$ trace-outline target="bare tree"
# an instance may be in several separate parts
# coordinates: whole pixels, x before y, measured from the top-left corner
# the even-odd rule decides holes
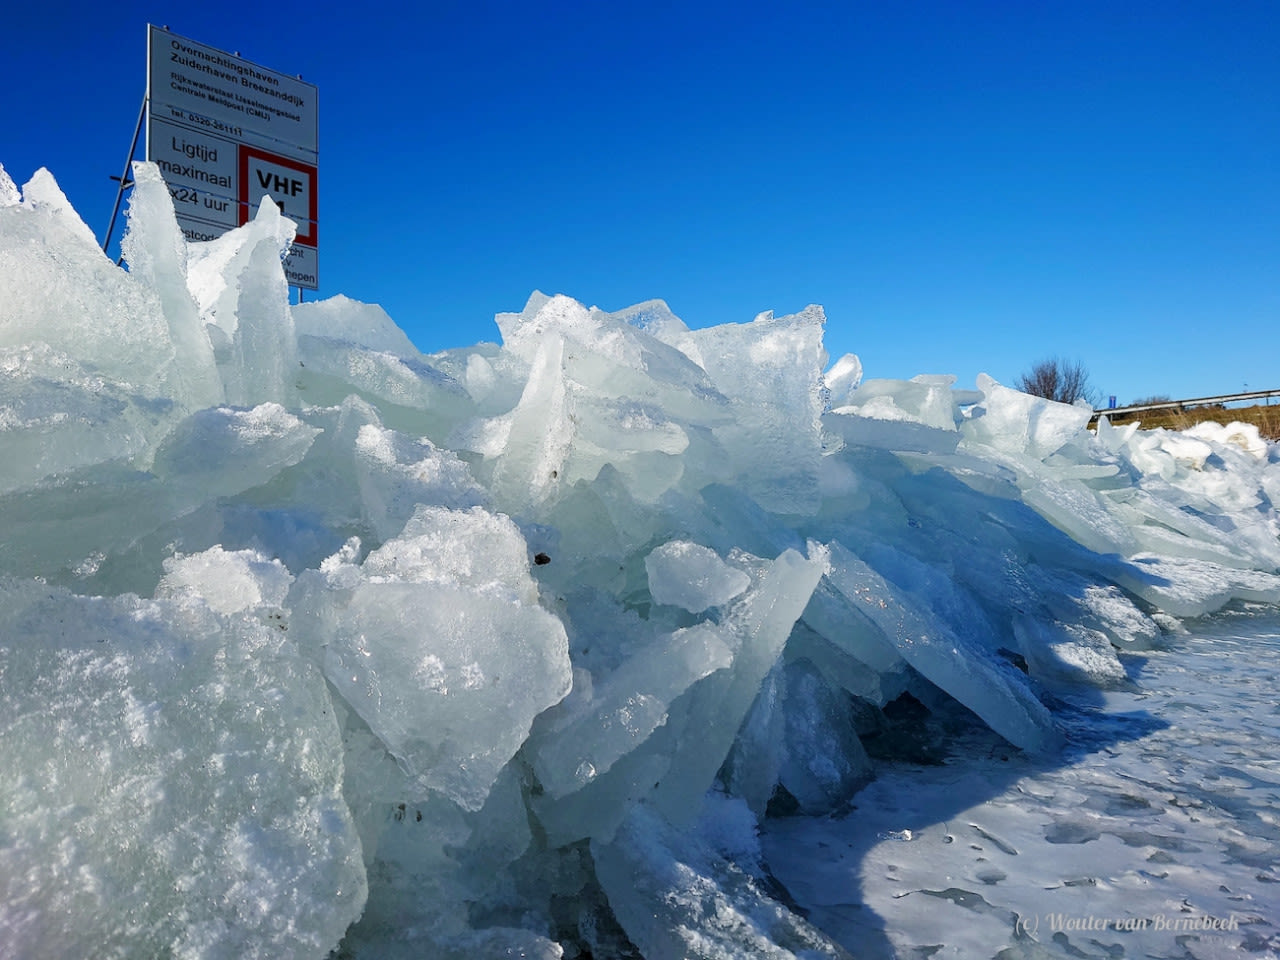
[[[1087,371],[1080,361],[1065,361],[1056,357],[1036,362],[1029,373],[1022,374],[1017,383],[1018,389],[1032,395],[1070,404],[1082,398],[1096,407],[1094,394]]]

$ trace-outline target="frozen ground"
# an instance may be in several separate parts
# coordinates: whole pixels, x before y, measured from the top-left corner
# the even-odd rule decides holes
[[[1088,426],[1091,411],[1024,395],[983,376],[971,390],[932,373],[904,381],[866,379],[855,355],[828,362],[822,308],[693,330],[657,300],[612,313],[543,293],[495,321],[499,341],[422,354],[379,307],[340,297],[290,307],[281,262],[295,229],[268,200],[245,225],[210,243],[186,243],[156,167],[136,166],[123,270],[106,258],[47,170],[19,188],[0,171],[0,950],[8,958],[633,958],[837,958],[870,953],[1205,956],[1208,949],[1270,950],[1275,863],[1275,621],[1239,618],[1240,635],[1184,634],[1184,622],[1280,597],[1280,449],[1240,423],[1181,432]],[[1212,944],[1200,932],[1078,930],[1079,923],[1159,918],[1234,921]]]
[[[853,798],[855,809],[840,818],[769,820],[763,850],[776,876],[816,924],[862,957],[1067,958],[1199,958],[1280,956],[1280,751],[1280,618],[1255,611],[1195,623],[1163,651],[1123,657],[1131,683],[1103,693],[1065,698],[1059,709],[1068,731],[1068,747],[1049,764],[1036,762],[973,730],[938,765],[887,764],[873,783]]]

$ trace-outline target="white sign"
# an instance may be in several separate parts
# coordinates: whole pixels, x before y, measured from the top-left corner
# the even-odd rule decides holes
[[[318,114],[316,86],[150,25],[148,31],[148,89],[147,158],[157,163],[169,187],[182,230],[189,240],[209,240],[249,220],[264,196],[270,195],[288,217],[298,223],[298,234],[284,265],[290,284],[311,289],[318,289]]]

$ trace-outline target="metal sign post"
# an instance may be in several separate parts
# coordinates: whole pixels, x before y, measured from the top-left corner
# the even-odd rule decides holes
[[[144,94],[130,148],[120,176],[111,178],[118,181],[118,189],[112,212],[104,239],[102,249],[105,254],[108,250],[124,191],[134,184],[130,176],[133,158],[137,148],[137,143],[143,127],[147,104],[147,95],[145,91]]]

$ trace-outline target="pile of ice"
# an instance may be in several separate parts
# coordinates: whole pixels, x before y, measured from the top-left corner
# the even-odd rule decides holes
[[[866,381],[852,355],[826,369],[821,309],[692,331],[657,300],[613,314],[535,293],[522,313],[497,317],[502,342],[422,355],[380,309],[340,297],[290,308],[280,260],[294,229],[268,201],[250,224],[207,244],[186,244],[156,169],[137,167],[123,271],[106,259],[47,171],[18,190],[0,170],[0,932],[13,956],[344,957],[843,956],[841,948],[779,901],[754,831],[768,811],[837,811],[871,776],[907,700],[937,711],[961,704],[1017,748],[1052,751],[1060,735],[1046,701],[1055,690],[1123,680],[1117,650],[1150,648],[1174,622],[1241,599],[1280,597],[1280,451],[1243,425],[1178,433],[1088,426],[1089,410],[1031,398],[983,377],[972,392],[943,377]]]

